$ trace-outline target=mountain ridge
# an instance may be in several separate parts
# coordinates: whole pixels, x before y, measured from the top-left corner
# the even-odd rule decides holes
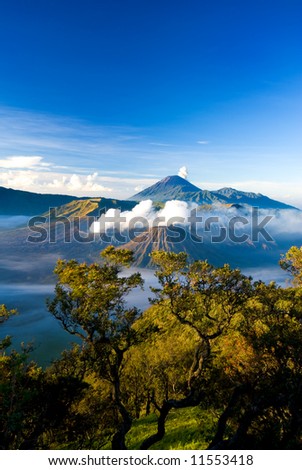
[[[225,187],[215,191],[205,190],[199,188],[180,176],[176,175],[166,177],[154,184],[129,198],[128,200],[138,202],[143,200],[150,199],[155,202],[164,202],[175,199],[190,202],[194,202],[200,204],[243,204],[251,206],[256,206],[265,209],[298,209],[295,207],[273,199],[259,193],[247,192],[237,190],[233,188]]]
[[[98,213],[111,208],[119,208],[123,211],[132,209],[139,201],[150,199],[155,203],[164,203],[170,200],[181,200],[187,202],[194,202],[200,205],[210,205],[217,204],[230,205],[237,204],[258,207],[264,209],[291,209],[300,210],[295,207],[273,199],[259,193],[239,191],[233,188],[225,187],[215,191],[203,190],[194,185],[187,180],[177,175],[174,175],[166,177],[140,192],[125,200],[119,200],[114,198],[94,197],[79,197],[61,194],[45,194],[2,187],[0,185],[0,215],[20,215],[31,216],[45,214],[51,207],[61,208],[60,213],[67,216],[72,215],[98,215]],[[85,205],[86,207],[83,214],[83,209]]]
[[[112,208],[120,208],[123,210],[130,210],[135,206],[134,202],[112,198],[96,197],[78,197],[69,195],[53,194],[45,194],[7,188],[0,186],[0,215],[19,215],[32,216],[44,214],[51,208],[58,208],[58,214],[63,216],[82,215],[83,205],[87,206],[85,215],[98,215],[99,211]],[[78,210],[75,212],[75,207]]]

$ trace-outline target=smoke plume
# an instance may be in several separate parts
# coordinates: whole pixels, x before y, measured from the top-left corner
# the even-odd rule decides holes
[[[178,176],[183,177],[181,178],[187,179],[188,175],[188,171],[186,166],[182,166],[179,170],[178,172]]]

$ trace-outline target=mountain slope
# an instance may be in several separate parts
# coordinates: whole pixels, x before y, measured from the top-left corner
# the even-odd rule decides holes
[[[140,201],[150,199],[155,202],[164,202],[175,199],[190,202],[194,202],[198,204],[213,204],[217,203],[224,204],[245,204],[250,206],[254,206],[265,209],[295,209],[294,207],[269,198],[263,195],[249,192],[238,191],[232,188],[223,188],[217,191],[203,190],[177,175],[168,176],[142,191],[132,196],[129,200],[134,201]]]
[[[98,215],[100,210],[115,208],[119,208],[122,210],[130,210],[134,207],[135,203],[128,201],[121,201],[114,199],[104,198],[78,197],[66,195],[46,194],[32,193],[32,192],[17,190],[0,187],[0,215],[22,215],[31,216],[43,214],[48,212],[50,208],[61,208],[57,210],[58,215],[70,216],[71,215],[83,216],[88,215]]]
[[[86,199],[76,199],[68,203],[63,205],[56,208],[56,216],[60,217],[61,216],[70,218],[75,217],[97,217],[101,214],[112,208],[117,209],[124,211],[132,210],[136,204],[135,202],[103,198],[88,198]],[[48,216],[48,211],[44,215]]]
[[[156,201],[163,202],[169,200],[176,199],[180,199],[184,197],[188,198],[190,194],[194,194],[202,191],[197,187],[181,177],[176,175],[173,176],[168,176],[159,181],[153,185],[140,192],[129,198],[129,200],[138,201],[149,199]]]
[[[168,176],[142,191],[129,198],[129,200],[136,201],[140,201],[150,199],[155,202],[165,202],[169,200],[181,200],[189,202],[193,202],[201,204],[224,203],[226,198],[220,195],[216,195],[210,191],[206,190],[202,190],[185,179],[177,175]]]
[[[227,203],[236,204],[246,204],[252,206],[257,206],[262,208],[281,209],[295,209],[294,207],[278,201],[272,199],[259,193],[247,192],[239,191],[235,189],[231,188],[223,188],[217,191],[213,191],[212,194],[213,194],[220,198],[224,197]]]
[[[187,232],[186,236],[178,238],[177,232],[173,231],[166,227],[154,227],[140,234],[121,246],[121,248],[130,249],[134,254],[134,264],[140,267],[153,267],[150,255],[153,251],[161,250],[175,253],[186,252],[190,261],[199,260],[208,260],[212,265],[220,266],[227,263],[234,267],[241,267],[256,266],[268,264],[275,264],[277,267],[280,257],[280,246],[273,242],[265,244],[261,243],[254,243],[249,240],[244,243],[237,243],[227,240],[222,243],[213,243],[211,240],[211,234],[204,232],[202,242],[195,241],[191,235]]]
[[[0,187],[0,215],[37,215],[48,210],[51,207],[56,207],[68,203],[77,198],[73,196],[65,195],[46,194],[42,194]]]

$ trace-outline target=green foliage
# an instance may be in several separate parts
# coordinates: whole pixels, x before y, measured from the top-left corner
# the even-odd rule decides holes
[[[177,254],[173,252],[155,251],[151,253],[152,260],[154,264],[158,265],[160,269],[155,273],[160,280],[163,279],[162,276],[166,277],[182,273],[186,266],[187,260],[187,254],[183,252]]]
[[[301,382],[301,309],[301,290],[280,288],[273,283],[268,286],[261,282],[252,284],[250,279],[226,265],[218,269],[201,260],[186,266],[184,260],[168,254],[157,253],[154,258],[159,266],[157,274],[161,288],[153,290],[157,297],[154,302],[166,309],[182,324],[194,331],[200,342],[192,359],[187,391],[183,389],[183,398],[174,399],[169,393],[159,408],[158,431],[146,441],[146,447],[163,438],[169,409],[185,407],[197,398],[202,406],[224,409],[218,421],[217,431],[209,445],[210,448],[240,448],[270,446],[285,448],[290,445],[300,449],[301,425],[302,421],[300,392]]]
[[[103,257],[107,262],[117,266],[124,266],[129,267],[133,262],[134,261],[133,252],[129,250],[125,249],[121,249],[117,250],[112,246],[108,246],[108,247],[104,249],[101,253],[101,257]]]
[[[4,304],[0,304],[0,325],[4,322],[9,319],[10,316],[18,314],[17,310],[13,309],[9,310],[7,308]],[[12,337],[8,336],[7,337],[0,340],[0,354],[4,354],[5,350],[11,345],[11,338]]]
[[[58,262],[55,271],[59,279],[55,291],[55,298],[48,303],[49,310],[62,324],[66,331],[79,337],[83,341],[81,355],[91,372],[95,373],[100,381],[105,381],[111,385],[104,400],[111,405],[115,423],[110,422],[110,427],[115,428],[116,432],[112,438],[112,448],[125,448],[125,436],[131,427],[132,418],[124,403],[121,394],[121,376],[124,365],[124,354],[131,348],[145,339],[148,328],[144,331],[138,330],[133,326],[142,313],[135,307],[128,307],[126,303],[126,295],[133,289],[142,286],[143,282],[140,273],[135,273],[127,277],[121,275],[121,266],[130,264],[133,254],[127,250],[116,250],[112,247],[108,247],[101,253],[106,262],[101,266],[95,263],[90,265],[85,263],[79,264],[76,260]]]
[[[23,346],[21,354],[13,350],[8,353],[9,341],[2,349],[0,359],[0,448],[7,450],[16,449],[44,449],[47,442],[46,435],[49,430],[58,437],[64,428],[66,440],[67,428],[69,437],[72,430],[71,424],[73,417],[71,407],[74,400],[82,392],[83,386],[80,380],[71,376],[71,371],[64,376],[58,374],[52,375],[44,371],[28,358],[32,346]],[[2,308],[2,312],[5,316],[9,313]]]
[[[73,395],[69,394],[69,411],[65,418],[55,427],[48,428],[43,437],[43,443],[45,448],[56,449],[97,449],[101,448],[109,442],[115,430],[114,413],[111,402],[108,398],[110,387],[107,382],[102,381],[91,371],[90,363],[82,352],[79,345],[75,345],[71,351],[64,351],[61,358],[53,363],[46,371],[47,378],[50,382],[57,381],[59,377],[64,384],[69,380],[75,384],[75,389],[78,389],[78,393]]]
[[[209,441],[215,430],[217,420],[214,413],[210,410],[204,411],[197,407],[178,410],[172,410],[167,420],[166,427],[167,429],[165,437],[159,442],[151,447],[152,450],[197,450],[206,449]],[[134,421],[133,426],[127,437],[127,442],[129,449],[138,449],[142,441],[146,439],[150,434],[156,432],[157,420],[157,415],[152,414]]]
[[[302,247],[299,248],[294,245],[282,258],[280,262],[281,268],[291,273],[293,277],[293,284],[296,286],[302,286]]]
[[[54,299],[48,303],[49,309],[68,332],[79,337],[81,341],[69,351],[64,351],[60,359],[44,370],[29,360],[30,347],[24,347],[20,353],[11,350],[10,337],[1,340],[0,373],[0,444],[3,449],[127,449],[260,449],[302,449],[302,328],[301,249],[292,248],[283,260],[283,266],[294,275],[296,287],[283,288],[273,283],[254,282],[239,271],[226,265],[216,268],[204,260],[188,264],[186,253],[153,252],[152,257],[158,267],[156,274],[160,286],[153,289],[152,306],[143,313],[126,303],[127,294],[143,284],[140,274],[124,275],[123,268],[132,262],[132,252],[108,247],[102,254],[103,264],[90,264],[59,260],[56,269],[58,280]],[[0,305],[0,324],[16,312]]]
[[[111,260],[102,266],[96,263],[89,265],[72,260],[68,261],[59,260],[55,272],[60,280],[56,286],[54,300],[48,302],[49,310],[61,323],[68,332],[79,337],[88,344],[102,344],[110,349],[110,345],[123,349],[134,340],[135,332],[131,327],[140,313],[136,308],[126,308],[125,297],[134,287],[142,286],[141,274],[135,273],[128,277],[120,276],[121,269],[118,264],[130,262],[132,253],[127,250],[123,252],[116,252],[108,247],[102,257]]]
[[[235,335],[225,337],[222,342],[221,359],[223,366],[220,379],[222,386],[218,397],[227,403],[219,432],[212,444],[217,446],[219,439],[223,448],[301,448],[302,401],[300,392],[302,384],[302,365],[301,292],[295,289],[284,289],[273,284],[267,285],[258,281],[254,286],[253,296],[248,301],[244,312],[238,320]],[[223,441],[222,436],[226,434],[227,423],[229,427],[229,438]]]
[[[1,304],[0,307],[0,324],[7,320],[10,316],[17,314],[17,311],[13,309],[9,310],[7,308],[4,304]]]
[[[153,325],[153,332],[145,342],[137,345],[126,356],[126,362],[123,374],[122,390],[126,396],[133,415],[137,418],[154,411],[154,402],[160,403],[168,397],[177,399],[182,397],[187,387],[187,380],[198,339],[197,335],[186,326],[181,325],[167,309],[156,305],[147,310],[142,318],[136,322],[136,329],[144,329],[149,325]]]

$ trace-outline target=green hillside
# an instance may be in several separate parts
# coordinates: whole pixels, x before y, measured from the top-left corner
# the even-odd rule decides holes
[[[89,216],[98,217],[102,213],[112,208],[116,209],[120,209],[122,211],[132,210],[136,203],[131,201],[127,201],[112,199],[103,198],[91,198],[75,199],[68,203],[60,206],[56,208],[56,215],[70,218],[77,217],[85,217]],[[48,216],[48,211],[42,215]]]

